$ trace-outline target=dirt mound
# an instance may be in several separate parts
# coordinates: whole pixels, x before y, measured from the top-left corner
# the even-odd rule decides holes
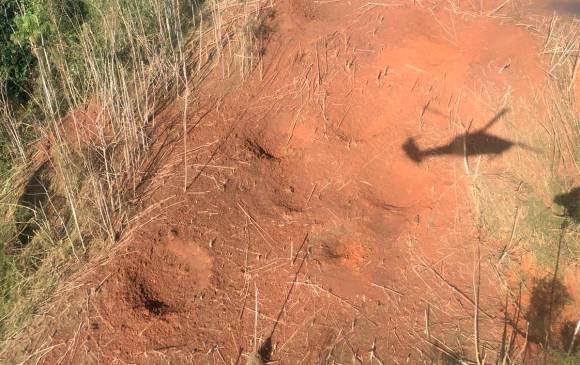
[[[181,311],[187,307],[190,300],[209,286],[211,272],[212,260],[207,251],[200,247],[196,243],[183,241],[177,237],[172,237],[175,231],[171,231],[171,237],[167,238],[165,242],[156,240],[152,245],[147,254],[136,263],[134,257],[127,263],[120,263],[121,270],[125,271],[121,275],[124,286],[121,291],[128,294],[125,300],[135,311],[143,313],[149,319],[153,316],[161,316]]]
[[[241,363],[245,354],[259,349],[265,342],[272,345],[264,356],[287,364],[336,363],[374,358],[418,362],[425,354],[416,339],[428,333],[470,349],[472,339],[460,336],[462,327],[471,331],[477,289],[482,326],[493,334],[501,320],[489,269],[483,262],[480,288],[473,287],[475,245],[481,238],[473,223],[466,186],[471,172],[509,149],[468,154],[468,146],[451,147],[458,136],[468,137],[471,130],[485,130],[482,139],[499,136],[510,143],[510,136],[501,136],[501,122],[510,115],[504,100],[523,100],[544,80],[535,40],[523,28],[489,18],[465,16],[442,7],[380,6],[364,1],[338,2],[282,1],[277,4],[266,54],[253,76],[238,88],[222,87],[229,82],[214,74],[211,88],[203,90],[187,122],[195,126],[187,137],[190,150],[177,153],[167,159],[149,187],[147,209],[127,240],[125,251],[102,269],[87,312],[91,327],[82,327],[84,342],[91,358],[109,362],[117,359],[140,363]],[[411,137],[426,158],[418,164],[404,147]],[[167,113],[164,123],[176,123],[180,117],[177,109]],[[79,351],[71,352],[70,359],[80,359]]]

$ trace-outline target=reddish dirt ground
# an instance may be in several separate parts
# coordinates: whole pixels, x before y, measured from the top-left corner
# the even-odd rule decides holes
[[[247,82],[221,78],[218,69],[189,109],[196,111],[188,116],[187,154],[181,140],[173,145],[144,193],[145,208],[111,261],[100,267],[89,285],[93,290],[74,333],[54,334],[64,342],[49,355],[48,363],[243,364],[247,354],[261,348],[270,360],[281,364],[420,363],[439,341],[473,354],[474,286],[478,248],[482,256],[494,247],[475,228],[468,188],[471,174],[482,163],[495,163],[492,156],[464,158],[462,146],[449,142],[469,128],[476,131],[495,117],[508,119],[510,111],[501,114],[507,93],[517,103],[543,82],[544,75],[535,40],[524,28],[489,17],[475,17],[447,11],[444,6],[374,6],[365,1],[302,1],[279,1],[269,25],[267,48],[263,60]],[[491,269],[482,261],[479,285],[479,316],[483,339],[497,344],[501,335],[502,306]],[[411,137],[419,150],[449,145],[438,154],[424,154],[418,164],[403,147]],[[177,105],[158,116],[156,123],[181,123],[181,108]],[[503,135],[500,123],[493,125],[489,133]]]

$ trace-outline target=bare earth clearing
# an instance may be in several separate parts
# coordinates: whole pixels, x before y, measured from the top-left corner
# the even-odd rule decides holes
[[[244,364],[247,354],[259,350],[264,358],[280,364],[421,363],[425,358],[462,356],[474,359],[476,351],[495,358],[502,335],[506,305],[495,271],[486,258],[504,245],[484,235],[477,226],[469,186],[478,175],[501,169],[504,155],[540,153],[506,131],[506,124],[525,130],[528,121],[517,114],[545,83],[545,62],[540,56],[541,41],[515,19],[449,11],[447,1],[419,5],[374,5],[367,1],[279,1],[264,11],[267,15],[261,34],[264,50],[263,58],[247,80],[225,76],[221,65],[214,70],[188,109],[186,153],[181,128],[183,107],[180,99],[156,116],[155,123],[170,139],[159,138],[155,173],[143,192],[143,210],[110,258],[97,265],[72,292],[78,302],[48,334],[52,346],[44,358],[45,363]],[[578,318],[580,311],[570,304],[559,320]],[[515,343],[523,344],[525,332],[518,333]],[[503,2],[485,4],[490,12]],[[510,303],[507,308],[511,317],[516,311]],[[521,12],[534,11],[522,5]]]

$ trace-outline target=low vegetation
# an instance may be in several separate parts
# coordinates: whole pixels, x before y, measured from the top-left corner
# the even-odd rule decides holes
[[[7,338],[20,329],[48,297],[61,278],[69,274],[91,254],[118,240],[136,210],[133,203],[148,175],[142,173],[148,150],[154,141],[153,127],[156,114],[167,100],[192,96],[196,83],[206,75],[223,49],[241,53],[239,70],[249,69],[251,39],[256,31],[251,25],[256,17],[250,12],[233,20],[250,23],[243,31],[232,34],[219,16],[237,1],[159,0],[81,0],[10,0],[1,2],[0,41],[0,109],[2,113],[0,139],[0,243],[0,338]]]
[[[565,286],[566,276],[578,274],[580,258],[580,244],[579,215],[580,197],[578,184],[580,153],[580,121],[578,117],[578,102],[575,98],[574,89],[578,71],[578,38],[580,29],[578,20],[562,19],[556,16],[550,20],[530,28],[544,44],[541,54],[549,60],[546,87],[536,91],[534,102],[524,105],[513,101],[508,94],[503,102],[512,110],[505,130],[518,141],[533,147],[537,152],[512,153],[502,157],[501,170],[483,168],[474,176],[473,195],[478,214],[478,223],[491,238],[501,242],[502,249],[491,259],[503,288],[511,303],[526,320],[519,323],[520,329],[529,335],[528,341],[539,346],[548,357],[542,360],[550,363],[573,364],[580,359],[571,352],[570,345],[573,337],[563,329],[576,323],[561,323],[564,319],[559,317],[565,307],[570,305],[570,296]],[[511,350],[504,353],[504,363],[520,363],[524,361],[519,348],[507,340],[502,345]],[[527,308],[519,307],[522,299],[516,292],[517,286],[523,289],[530,302]]]

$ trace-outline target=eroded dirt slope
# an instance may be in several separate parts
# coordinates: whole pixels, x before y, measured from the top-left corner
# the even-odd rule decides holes
[[[83,363],[184,363],[241,364],[247,354],[261,347],[264,356],[283,364],[350,363],[355,359],[367,364],[419,362],[431,349],[425,338],[462,346],[466,352],[472,351],[474,300],[474,277],[477,246],[483,255],[489,248],[475,227],[466,186],[481,164],[493,164],[498,155],[518,149],[518,136],[502,135],[502,124],[511,117],[507,101],[523,100],[544,80],[535,40],[524,28],[489,17],[476,17],[450,12],[442,6],[373,6],[367,1],[278,1],[263,33],[267,45],[263,59],[246,82],[229,79],[218,69],[189,110],[186,154],[181,140],[174,143],[144,195],[146,209],[123,240],[123,247],[86,285],[91,290],[74,331],[54,334],[61,344],[50,353],[48,362]],[[492,272],[482,262],[480,286],[479,314],[484,340],[494,340],[503,318]],[[181,107],[177,105],[158,116],[157,123],[181,123]],[[463,134],[472,131],[468,146]]]

